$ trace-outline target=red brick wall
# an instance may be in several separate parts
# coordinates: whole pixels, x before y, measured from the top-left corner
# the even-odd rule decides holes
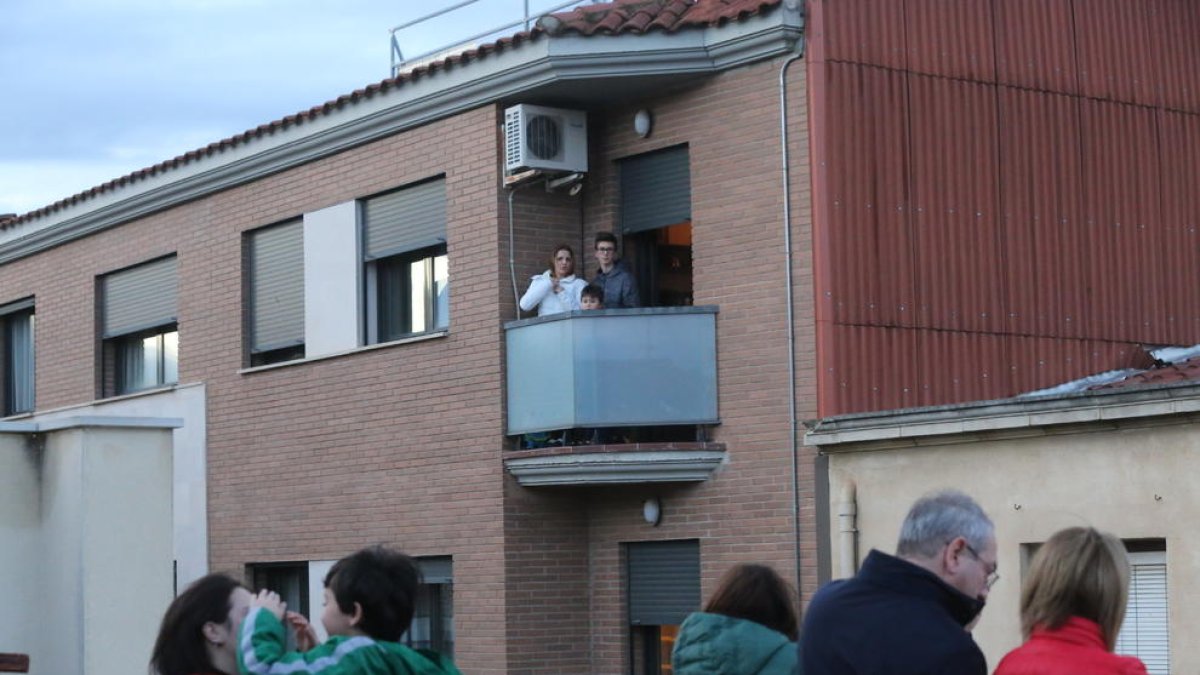
[[[569,578],[552,589],[553,599],[534,600],[552,605],[572,602],[579,563],[570,542],[586,531],[591,659],[589,673],[627,672],[629,653],[622,542],[697,538],[701,540],[702,593],[711,593],[720,574],[739,561],[770,563],[787,578],[795,578],[788,387],[786,302],[777,82],[782,59],[731,71],[683,92],[589,113],[590,167],[584,194],[588,275],[596,270],[589,250],[596,230],[618,230],[616,159],[684,143],[689,144],[692,178],[695,305],[719,305],[718,346],[721,425],[715,429],[715,440],[726,443],[730,460],[711,481],[698,485],[597,488],[573,491],[579,499],[548,503],[528,511],[526,491],[515,486],[508,496],[510,569],[544,549],[565,548],[561,566],[537,572],[542,579],[559,574]],[[815,415],[808,200],[809,188],[803,68],[790,68],[793,238],[795,261],[798,415],[801,419]],[[805,448],[800,463],[803,523],[803,574],[807,596],[816,584],[816,539],[813,532],[812,454]],[[522,646],[509,653],[538,648],[538,638],[560,633],[514,618],[524,603],[510,605],[509,638]],[[641,516],[642,502],[653,495],[663,500],[664,518],[659,528],[646,525]],[[633,113],[648,106],[655,115],[653,135],[643,140],[632,131]],[[563,654],[550,649],[538,664],[550,664],[548,672],[585,672],[555,661]],[[562,635],[577,635],[581,616],[561,624]],[[520,538],[540,541],[524,554],[512,545]],[[509,573],[514,587],[524,582]]]

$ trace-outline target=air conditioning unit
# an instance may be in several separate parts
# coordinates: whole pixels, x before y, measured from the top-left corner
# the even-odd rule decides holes
[[[586,115],[581,111],[554,108],[525,104],[509,107],[505,112],[505,141],[506,173],[510,174],[531,169],[580,173],[587,172],[587,138]]]

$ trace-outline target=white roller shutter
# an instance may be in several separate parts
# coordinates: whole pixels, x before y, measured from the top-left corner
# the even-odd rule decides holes
[[[1163,551],[1129,553],[1132,569],[1130,591],[1125,620],[1118,636],[1115,653],[1136,656],[1142,660],[1152,675],[1167,675],[1170,671],[1170,661],[1166,557]]]

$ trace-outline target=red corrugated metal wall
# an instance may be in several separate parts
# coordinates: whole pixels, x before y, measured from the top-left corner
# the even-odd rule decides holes
[[[813,173],[820,411],[824,415],[1004,397],[1138,362],[1142,345],[1200,344],[1200,37],[1200,1],[1176,0],[810,0],[808,18],[809,97],[814,137]]]

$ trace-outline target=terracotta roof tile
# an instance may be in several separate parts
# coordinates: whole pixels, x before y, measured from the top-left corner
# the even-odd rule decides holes
[[[782,0],[616,0],[616,2],[587,5],[565,12],[557,13],[539,22],[540,27],[555,36],[571,32],[585,35],[631,33],[644,33],[656,30],[673,32],[682,28],[712,26],[743,19],[779,5]]]
[[[200,159],[214,155],[276,132],[304,124],[344,107],[400,87],[433,73],[452,69],[537,39],[543,35],[552,36],[573,32],[589,35],[597,33],[642,33],[657,29],[672,32],[685,27],[701,27],[741,20],[779,5],[782,0],[618,0],[611,3],[589,5],[540,19],[536,28],[471,49],[413,69],[396,77],[383,80],[304,111],[264,124],[247,131],[115,179],[27,213],[16,215],[0,215],[0,230],[42,217],[104,193],[157,175]]]
[[[1190,382],[1200,382],[1200,356],[1188,360],[1147,369],[1133,374],[1120,381],[1089,387],[1090,390],[1114,389],[1147,386],[1154,386]]]

